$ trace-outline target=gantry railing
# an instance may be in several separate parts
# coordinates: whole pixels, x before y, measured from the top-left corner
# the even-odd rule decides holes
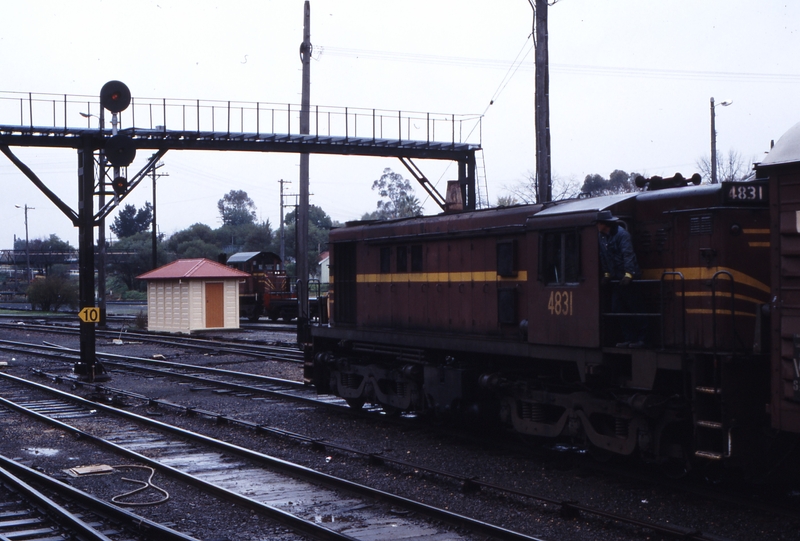
[[[236,133],[301,135],[301,105],[280,103],[156,98],[132,98],[130,106],[118,115],[118,129],[132,129],[211,133]],[[322,137],[335,137],[371,140],[415,141],[440,144],[480,146],[482,135],[482,116],[329,106],[310,106],[308,135]],[[31,130],[61,130],[98,129],[101,110],[99,98],[94,96],[0,91],[0,127],[14,126]],[[104,129],[110,129],[111,114],[106,112]]]

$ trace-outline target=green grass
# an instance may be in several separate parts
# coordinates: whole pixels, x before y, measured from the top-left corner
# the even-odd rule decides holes
[[[16,310],[4,309],[0,308],[0,316],[9,315],[13,315],[23,317],[43,317],[50,316],[67,315],[61,312],[43,311],[23,310]]]

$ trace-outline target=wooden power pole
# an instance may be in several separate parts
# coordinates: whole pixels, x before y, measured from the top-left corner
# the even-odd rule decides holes
[[[296,216],[296,230],[297,234],[296,255],[298,311],[298,342],[302,344],[306,339],[309,315],[308,310],[308,286],[309,272],[307,256],[308,252],[309,181],[309,153],[301,153],[300,157],[299,188],[299,204]],[[300,134],[310,134],[310,66],[312,47],[310,40],[310,1],[306,0],[304,4],[304,20],[303,41],[300,48],[302,64],[302,88],[300,122]]]
[[[536,169],[537,194],[539,203],[544,203],[552,200],[551,164],[549,114],[549,63],[548,40],[548,0],[529,0],[534,10],[535,77],[535,113]]]

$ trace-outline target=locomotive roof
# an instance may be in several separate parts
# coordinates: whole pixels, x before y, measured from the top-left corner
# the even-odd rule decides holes
[[[639,193],[635,192],[588,198],[583,198],[567,200],[548,207],[537,213],[535,217],[541,217],[592,211],[606,210],[623,201],[636,197]]]
[[[240,252],[230,256],[227,260],[227,263],[240,263],[250,261],[250,260],[259,256],[266,257],[270,259],[275,259],[280,260],[280,257],[276,254],[272,252]]]
[[[780,138],[767,155],[764,160],[756,165],[763,166],[767,166],[791,163],[796,162],[800,162],[800,123],[797,123],[784,134]]]

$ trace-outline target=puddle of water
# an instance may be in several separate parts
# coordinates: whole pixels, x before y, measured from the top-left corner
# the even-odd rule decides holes
[[[57,449],[47,448],[24,448],[23,450],[29,454],[38,455],[48,456],[48,457],[57,455],[61,451]]]

